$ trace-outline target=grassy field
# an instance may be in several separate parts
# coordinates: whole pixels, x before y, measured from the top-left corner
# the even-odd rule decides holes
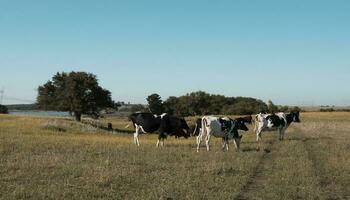
[[[195,152],[195,138],[185,139],[168,138],[165,148],[155,148],[156,135],[140,135],[141,147],[137,148],[133,143],[132,135],[124,134],[112,134],[65,119],[32,117],[21,117],[0,115],[0,199],[350,199],[350,113],[301,113],[302,124],[293,124],[287,131],[285,142],[278,141],[276,133],[264,133],[262,142],[259,146],[255,141],[255,136],[251,131],[244,134],[240,152],[234,151],[232,143],[230,152],[222,152],[220,139],[212,139],[212,152],[206,152],[204,146],[199,154]],[[111,121],[116,128],[124,129],[128,122],[124,119],[103,119],[104,122]]]

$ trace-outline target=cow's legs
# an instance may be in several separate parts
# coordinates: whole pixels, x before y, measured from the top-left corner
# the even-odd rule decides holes
[[[226,144],[225,138],[222,138],[222,143],[223,143],[222,148],[223,152],[225,150]]]
[[[279,132],[279,139],[280,141],[284,140],[285,129],[280,129]]]
[[[233,139],[233,141],[237,152],[239,149],[239,147],[237,143],[236,138]]]
[[[258,122],[254,120],[253,120],[252,124],[254,128],[253,127],[253,132],[256,132],[258,129]]]
[[[282,133],[281,129],[278,129],[279,137],[280,142],[282,139]]]
[[[259,129],[256,133],[257,137],[256,139],[258,143],[259,140],[262,140],[262,131],[260,130]]]
[[[166,133],[160,133],[158,137],[158,140],[156,145],[158,148],[160,143],[161,147],[164,147],[164,138],[166,137],[165,134]]]
[[[156,145],[158,148],[160,143],[161,147],[164,147],[164,138],[161,138],[157,140],[157,143]]]
[[[140,146],[138,136],[139,136],[140,128],[137,124],[135,124],[135,128],[134,139],[134,143],[138,146]]]
[[[162,138],[161,141],[161,147],[164,147],[164,138]]]
[[[202,141],[204,136],[207,135],[208,135],[206,128],[204,128],[206,129],[202,128],[200,133],[199,134],[197,138],[197,151],[198,153],[200,149],[200,145]]]
[[[200,149],[200,145],[202,140],[203,134],[201,133],[197,136],[196,141],[197,139],[197,151],[198,153]]]
[[[160,138],[162,139],[158,139],[157,144],[157,146],[158,148],[160,143],[161,147],[164,147],[164,138]]]
[[[201,134],[200,134],[197,136],[196,137],[197,151],[198,153],[199,151],[201,141],[200,140]]]
[[[206,143],[207,151],[210,151],[209,143],[210,141],[210,135],[208,132],[206,138]]]
[[[223,142],[222,150],[225,151],[225,147],[227,152],[228,150],[229,152],[229,142],[227,138],[222,138]]]
[[[282,140],[284,140],[284,137],[286,129],[283,129],[282,132]]]

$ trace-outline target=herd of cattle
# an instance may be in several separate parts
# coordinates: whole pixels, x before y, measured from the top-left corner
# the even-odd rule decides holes
[[[229,140],[233,139],[236,149],[239,149],[242,137],[242,135],[239,135],[238,130],[249,131],[245,123],[254,123],[254,131],[257,137],[257,141],[261,140],[263,131],[278,131],[280,140],[283,140],[285,132],[292,122],[300,122],[299,116],[299,112],[291,112],[287,114],[283,113],[267,114],[259,113],[253,117],[249,116],[233,119],[226,117],[205,116],[196,120],[193,133],[184,119],[176,117],[165,113],[159,116],[151,113],[144,113],[138,112],[130,115],[129,119],[133,124],[135,128],[134,139],[134,143],[139,146],[140,145],[138,136],[141,132],[146,133],[152,133],[158,131],[159,133],[157,144],[157,148],[160,144],[164,147],[164,140],[168,136],[183,137],[187,138],[191,136],[196,136],[197,152],[199,152],[202,140],[205,139],[207,151],[211,150],[209,145],[211,136],[222,138],[223,142],[222,148],[228,150],[229,148]]]

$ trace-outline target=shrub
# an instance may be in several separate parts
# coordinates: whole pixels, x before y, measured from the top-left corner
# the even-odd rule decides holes
[[[0,104],[0,114],[8,114],[8,108],[5,106]]]

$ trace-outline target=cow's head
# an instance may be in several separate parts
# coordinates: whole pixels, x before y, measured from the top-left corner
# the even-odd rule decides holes
[[[197,118],[195,124],[194,130],[193,131],[192,136],[198,136],[201,130],[202,123],[201,125],[202,121],[202,119],[201,118]]]
[[[181,118],[180,121],[180,128],[183,133],[183,134],[185,137],[186,138],[191,136],[191,134],[189,130],[190,129],[185,119],[183,118]]]
[[[241,119],[246,123],[251,124],[253,119],[251,115],[250,115],[240,118],[237,119]]]
[[[234,119],[235,128],[236,130],[240,130],[247,131],[249,130],[247,126],[245,124],[245,120],[241,119],[236,119],[235,121]]]
[[[300,123],[301,122],[299,116],[299,111],[295,111],[297,112],[291,112],[293,118],[293,122]]]

